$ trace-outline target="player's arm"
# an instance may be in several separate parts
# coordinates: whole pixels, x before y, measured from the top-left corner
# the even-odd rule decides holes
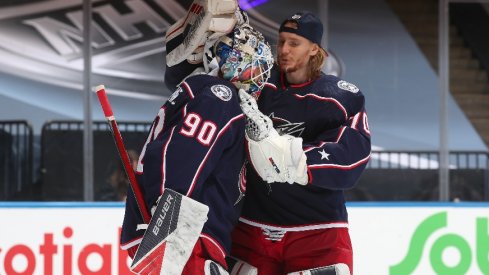
[[[342,127],[324,132],[320,141],[304,145],[304,150],[307,156],[307,164],[309,179],[307,184],[330,189],[350,189],[355,185],[370,159],[371,145],[367,114],[365,111],[361,111],[351,119]]]
[[[321,117],[324,129],[331,129],[339,127],[347,122],[352,117],[363,109],[365,105],[365,99],[363,93],[354,85],[339,79],[337,82],[331,83],[324,87],[318,87],[323,90],[316,94],[294,95],[297,101],[309,101],[310,105],[311,105],[310,112],[317,113],[317,117]],[[339,86],[346,86],[345,82],[351,85],[355,88],[349,88],[350,90],[341,89]]]

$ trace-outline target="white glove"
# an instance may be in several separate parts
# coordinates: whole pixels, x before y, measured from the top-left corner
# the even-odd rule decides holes
[[[256,100],[249,94],[245,90],[241,89],[239,91],[240,102],[240,106],[243,112],[247,116],[247,120],[246,131],[247,137],[253,140],[258,141],[262,140],[268,136],[271,129],[273,129],[273,123],[270,118],[262,113],[258,108]]]
[[[269,183],[274,182],[287,182],[291,184],[296,183],[303,185],[308,183],[306,156],[302,149],[302,139],[287,135],[280,136],[273,127],[268,137],[260,141],[255,141],[246,137],[248,144],[248,148],[250,156],[250,160],[253,166],[262,179]]]
[[[241,102],[240,104],[244,114],[248,117],[246,129],[246,138],[248,142],[248,148],[250,155],[250,160],[253,166],[262,179],[269,183],[274,182],[280,182],[297,183],[303,185],[308,183],[306,156],[302,148],[302,139],[287,135],[280,136],[274,128],[271,120],[258,110],[256,100],[242,89],[239,92]]]
[[[204,53],[208,43],[206,43],[207,39],[216,33],[220,36],[231,32],[238,20],[235,13],[239,8],[236,0],[194,0],[189,11],[185,17],[179,20],[168,29],[166,39],[167,42],[182,34],[186,30],[188,25],[191,26],[182,43],[174,49],[167,53],[166,60],[168,66],[170,67],[180,63],[187,59],[191,64],[196,64],[202,62]],[[194,5],[201,8],[195,8]]]

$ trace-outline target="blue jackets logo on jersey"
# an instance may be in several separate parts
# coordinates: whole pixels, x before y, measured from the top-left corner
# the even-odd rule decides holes
[[[352,92],[353,93],[357,93],[359,90],[360,89],[353,84],[343,80],[342,80],[338,82],[337,85],[340,89]]]
[[[272,112],[269,116],[272,121],[273,121],[274,127],[278,132],[280,135],[287,134],[297,137],[301,137],[303,132],[305,129],[304,122],[301,122],[293,123],[283,118],[275,116],[276,115]]]
[[[224,101],[229,101],[232,97],[232,92],[230,88],[224,85],[214,85],[210,88],[214,95],[215,95],[220,99]]]
[[[169,102],[173,105],[175,104],[174,101],[178,96],[179,94],[183,92],[182,88],[180,87],[178,87],[172,94],[168,99]]]

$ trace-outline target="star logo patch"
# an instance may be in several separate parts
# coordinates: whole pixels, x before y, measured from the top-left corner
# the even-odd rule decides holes
[[[319,153],[321,156],[321,160],[324,159],[329,160],[329,158],[330,154],[326,153],[324,150],[324,148],[321,152],[320,150]]]

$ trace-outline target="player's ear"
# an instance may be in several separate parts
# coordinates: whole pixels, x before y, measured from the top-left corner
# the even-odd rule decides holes
[[[311,56],[311,57],[316,55],[320,49],[319,45],[315,43],[312,43],[312,44],[309,51],[309,56]]]

